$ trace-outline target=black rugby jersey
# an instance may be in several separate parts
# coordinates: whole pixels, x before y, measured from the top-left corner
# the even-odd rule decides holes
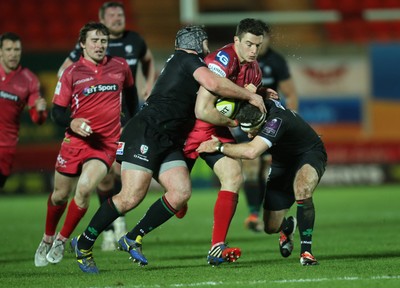
[[[284,108],[280,102],[267,99],[265,103],[268,112],[266,121],[257,135],[269,140],[272,144],[272,147],[268,150],[274,161],[283,162],[289,161],[294,157],[313,149],[318,149],[325,151],[324,146],[319,136],[310,125],[306,122],[295,112]]]
[[[279,82],[289,79],[291,77],[289,69],[287,62],[283,56],[274,50],[269,47],[267,51],[264,55],[259,55],[258,62],[262,72],[262,86],[270,88],[277,91]]]
[[[158,78],[155,84],[151,94],[147,100],[143,109],[139,113],[142,117],[146,118],[149,124],[159,131],[167,134],[171,137],[185,138],[192,128],[196,119],[194,111],[197,95],[200,84],[194,79],[193,75],[194,71],[203,66],[207,67],[204,61],[198,55],[189,53],[179,50],[177,50],[167,61]]]

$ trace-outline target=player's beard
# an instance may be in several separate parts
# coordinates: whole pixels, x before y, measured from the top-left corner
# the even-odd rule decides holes
[[[122,35],[124,31],[125,27],[124,23],[120,22],[119,23],[113,24],[109,29],[111,35],[115,37],[118,37]]]

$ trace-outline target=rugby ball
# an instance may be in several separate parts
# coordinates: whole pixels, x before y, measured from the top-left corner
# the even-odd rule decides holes
[[[239,108],[239,104],[240,104],[238,100],[224,98],[220,98],[216,101],[215,105],[216,109],[222,114],[229,118],[234,119],[234,118],[236,115]]]

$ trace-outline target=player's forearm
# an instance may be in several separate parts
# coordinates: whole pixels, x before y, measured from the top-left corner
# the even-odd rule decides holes
[[[232,158],[245,159],[249,159],[249,160],[257,158],[260,155],[256,149],[247,143],[235,144],[225,143],[221,143],[214,135],[209,141],[202,142],[196,150],[197,152],[202,153],[212,153],[219,152],[227,156]]]
[[[203,121],[213,124],[217,126],[221,126],[236,127],[238,122],[227,117],[222,114],[214,107],[213,107],[209,109],[195,109],[196,115],[197,118]]]
[[[255,94],[248,90],[235,84],[230,80],[226,78],[221,78],[223,79],[218,87],[217,91],[213,91],[217,94],[223,97],[236,99],[241,100],[249,101]]]
[[[252,92],[245,88],[239,86],[235,84],[230,80],[226,78],[221,78],[225,81],[222,81],[222,90],[215,91],[215,93],[223,97],[236,99],[246,101],[260,109],[261,112],[265,113],[267,111],[266,110],[263,98],[259,95]]]
[[[249,146],[248,143],[235,144],[225,143],[220,143],[216,148],[216,150],[231,158],[238,158],[242,159],[251,160],[255,159],[259,156],[256,150]]]
[[[215,103],[216,97],[211,93],[207,90],[201,87],[200,87],[196,101],[195,110],[195,114],[197,118],[203,121],[219,126],[226,126],[233,127],[237,126],[236,122],[230,119],[219,112],[215,107]]]

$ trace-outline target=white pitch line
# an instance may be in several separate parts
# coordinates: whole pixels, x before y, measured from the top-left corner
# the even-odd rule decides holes
[[[320,278],[298,279],[272,280],[273,281],[262,280],[258,280],[247,282],[239,282],[241,281],[233,282],[224,282],[220,281],[216,282],[211,281],[186,284],[171,284],[166,286],[173,287],[187,287],[206,286],[229,285],[253,285],[273,283],[296,283],[319,282],[342,281],[350,281],[369,280],[373,280],[396,279],[400,279],[400,275],[388,276],[387,274],[382,276],[373,276],[365,278],[361,277],[353,276],[348,277],[326,278]],[[150,286],[142,287],[145,288],[150,288]]]
[[[343,281],[349,281],[372,280],[379,280],[396,279],[400,279],[400,275],[391,275],[393,276],[385,275],[380,276],[363,277],[353,276],[344,277],[326,278],[319,278],[297,279],[273,280],[272,281],[262,280],[257,280],[246,282],[237,281],[233,282],[216,281],[212,281],[192,283],[181,283],[165,285],[161,286],[156,284],[152,285],[124,285],[124,287],[129,288],[148,288],[171,287],[187,287],[208,286],[227,285],[231,286],[234,285],[247,286],[263,284],[282,283],[299,283],[320,282]],[[115,288],[110,286],[109,288]],[[95,286],[90,288],[96,288]]]

